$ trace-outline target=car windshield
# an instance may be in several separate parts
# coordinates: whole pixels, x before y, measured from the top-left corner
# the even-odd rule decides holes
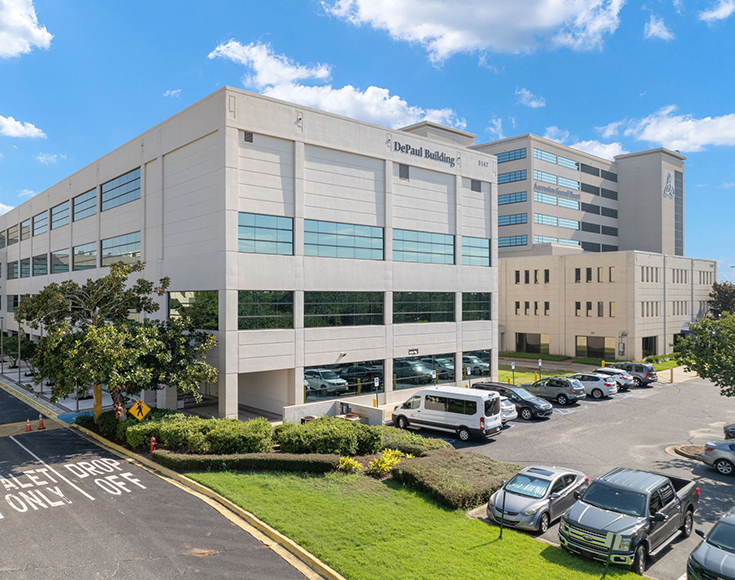
[[[541,498],[545,496],[551,482],[548,480],[539,478],[526,474],[519,473],[509,481],[505,488],[508,492],[526,497],[537,498]]]
[[[646,509],[646,495],[641,493],[626,490],[612,487],[600,482],[593,482],[589,487],[583,497],[583,501],[601,509],[612,511],[637,517],[643,517]]]
[[[331,370],[325,370],[320,372],[323,379],[331,380],[334,379],[339,379],[339,377]]]
[[[454,367],[453,362],[450,361],[446,359],[436,359],[436,361],[439,365],[450,367],[448,366]]]
[[[417,362],[413,364],[413,367],[416,371],[428,373],[430,372],[428,368],[422,363]]]
[[[533,395],[525,389],[517,388],[518,389],[513,389],[512,392],[519,396],[522,399],[526,400],[530,400],[535,398],[535,396]]]
[[[723,522],[719,522],[714,527],[707,537],[707,542],[721,549],[735,553],[735,525]]]

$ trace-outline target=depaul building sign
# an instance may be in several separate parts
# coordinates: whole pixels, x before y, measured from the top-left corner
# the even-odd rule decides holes
[[[546,193],[578,200],[581,198],[581,195],[570,190],[566,190],[556,187],[542,185],[538,183],[534,183],[534,190]]]
[[[396,141],[394,143],[394,151],[435,161],[446,163],[451,167],[455,167],[455,158],[449,156],[443,152],[437,151],[432,151],[428,149],[424,149],[423,147],[415,148],[407,144],[402,144]]]

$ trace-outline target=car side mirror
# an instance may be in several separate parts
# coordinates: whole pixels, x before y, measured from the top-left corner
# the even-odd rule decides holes
[[[581,498],[581,493],[577,490],[575,490],[573,496],[574,494],[574,498],[578,500]]]
[[[705,533],[704,531],[700,529],[696,529],[695,532],[697,535],[703,538],[705,537]]]
[[[553,500],[558,498],[561,497],[559,493],[558,493],[555,492],[550,494],[549,499]]]
[[[655,512],[651,517],[652,521],[657,522],[662,522],[666,520],[667,519],[666,515],[660,512]]]

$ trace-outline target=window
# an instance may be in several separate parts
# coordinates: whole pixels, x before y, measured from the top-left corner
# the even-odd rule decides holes
[[[549,236],[535,235],[534,236],[534,243],[536,244],[551,243],[558,243],[558,238]]]
[[[462,292],[462,321],[480,321],[491,320],[491,294],[480,292]]]
[[[515,303],[515,315],[519,315],[520,313],[520,303],[521,302],[517,301]]]
[[[7,295],[7,312],[11,313],[15,311],[19,304],[19,296],[17,295]]]
[[[73,249],[73,258],[72,267],[73,271],[92,269],[97,268],[97,245],[95,241],[84,245],[76,246]]]
[[[539,224],[553,226],[558,226],[558,220],[555,216],[551,216],[543,214],[534,214],[534,223]]]
[[[462,236],[462,264],[473,266],[491,266],[490,251],[490,240],[485,238],[481,238]]]
[[[97,191],[95,188],[72,199],[73,221],[77,221],[96,214],[97,204]]]
[[[518,236],[507,236],[498,238],[498,247],[503,247],[522,246],[527,245],[527,235],[522,235]]]
[[[618,219],[618,211],[615,209],[604,207],[602,207],[601,210],[602,215],[608,217],[614,218]]]
[[[410,170],[408,165],[403,164],[399,164],[399,179],[404,180],[410,180]]]
[[[393,324],[410,323],[455,322],[454,302],[455,298],[454,293],[450,292],[393,292]]]
[[[550,281],[550,271],[549,269],[545,269],[544,272],[544,283],[549,283]]]
[[[603,188],[601,188],[601,191],[602,197],[609,199],[616,200],[618,200],[618,192],[611,190]]]
[[[401,262],[412,262],[442,264],[454,264],[454,237],[451,235],[417,231],[393,229],[393,260]]]
[[[479,180],[471,179],[470,182],[470,190],[474,192],[482,192],[482,182]]]
[[[521,352],[537,354],[549,354],[549,334],[521,333],[516,333],[516,352]]]
[[[516,171],[500,174],[497,175],[498,180],[498,184],[502,184],[507,183],[524,180],[528,179],[527,178],[527,173],[525,169],[524,170]]]
[[[513,214],[501,216],[498,217],[498,227],[505,226],[523,224],[527,223],[527,213],[520,213],[518,214]]]
[[[583,182],[582,184],[581,182],[581,191],[595,195],[599,196],[600,194],[600,188],[595,186],[590,185]]]
[[[384,294],[380,292],[326,292],[306,291],[304,295],[304,328],[347,326],[374,325],[384,325]]]
[[[581,268],[575,268],[575,283],[580,283],[581,281]]]
[[[0,232],[0,249],[5,248],[6,246],[6,231],[4,230]]]
[[[539,270],[537,269],[535,270],[534,271],[534,284],[539,284]]]
[[[69,222],[69,202],[67,201],[52,208],[51,209],[51,230],[67,225]]]
[[[525,284],[529,284],[530,282],[530,272],[529,270],[525,270],[524,273],[524,282]]]
[[[549,316],[550,314],[550,302],[546,301],[544,303],[544,316]]]
[[[591,175],[598,176],[599,178],[599,169],[596,168],[582,163],[580,165],[580,170],[584,173]]]
[[[534,148],[533,150],[534,158],[546,161],[550,163],[557,164],[557,155],[553,154],[540,149]]]
[[[524,315],[529,315],[530,311],[530,303],[529,301],[525,301],[524,304]]]
[[[600,282],[604,282],[603,276],[604,272],[604,271],[603,267],[598,267],[597,270],[597,281]]]
[[[19,226],[17,223],[16,225],[9,227],[7,231],[7,245],[10,246],[19,243]]]
[[[538,301],[534,301],[534,315],[537,316],[539,315],[539,305]]]
[[[600,172],[602,178],[609,181],[616,182],[618,181],[618,177],[617,174],[608,171],[602,170]]]
[[[516,284],[520,284],[520,270],[516,270],[515,273],[515,282]]]
[[[293,291],[238,291],[238,330],[274,329],[290,329],[294,327],[293,316]]]
[[[17,261],[13,262],[9,262],[7,265],[7,279],[9,280],[18,279],[19,275],[19,265]]]
[[[598,243],[586,242],[582,242],[581,244],[584,251],[593,252],[600,252],[600,244]]]
[[[209,291],[177,291],[168,293],[169,318],[185,318],[197,329],[218,331],[219,309],[219,292],[215,290]]]
[[[535,180],[541,181],[549,183],[556,185],[557,183],[557,179],[556,175],[545,172],[538,170],[534,170],[533,174]]]
[[[616,236],[618,236],[618,228],[603,225],[601,228],[601,231],[603,235]]]
[[[575,315],[576,317],[580,317],[581,315],[581,302],[577,301],[576,303],[575,301]]]
[[[132,233],[102,240],[101,245],[101,250],[102,266],[109,266],[113,263],[120,261],[130,264],[140,260],[141,256],[141,251],[140,232],[134,232]]]
[[[597,305],[597,316],[600,317],[604,317],[604,302],[598,302]]]
[[[540,192],[534,191],[534,201],[541,203],[552,205],[556,206],[558,202],[558,198],[556,196],[547,194]]]
[[[575,170],[579,170],[579,163],[573,160],[560,156],[558,158],[558,165],[569,168]]]
[[[616,303],[616,302],[612,301],[614,302],[609,302],[609,317],[613,318],[615,317]]]
[[[684,226],[683,173],[675,170],[675,186],[674,190],[675,204],[675,255],[680,256],[684,256]]]
[[[580,246],[580,242],[576,240],[559,238],[559,243],[562,244],[573,246]]]
[[[48,212],[45,211],[33,217],[33,227],[32,225],[33,232],[33,236],[39,235],[48,231]]]
[[[559,176],[558,179],[558,184],[561,186],[576,190],[580,190],[580,184],[578,181]]]
[[[600,214],[600,206],[592,204],[588,204],[583,202],[582,201],[581,206],[582,211],[595,214]]]
[[[30,239],[31,235],[31,218],[23,221],[20,225],[20,239],[21,241],[25,240]]]
[[[379,260],[384,260],[384,230],[380,227],[333,222],[309,220],[304,220],[304,255],[309,256]],[[279,232],[279,236],[286,238]]]
[[[251,132],[243,132],[243,141],[249,143],[253,143],[254,141],[254,134]]]
[[[105,183],[101,187],[101,211],[105,211],[124,204],[131,202],[140,198],[140,168],[136,169]]]
[[[527,156],[527,152],[526,148],[519,149],[508,151],[496,154],[497,162],[502,163],[521,159],[525,159]]]
[[[595,233],[600,233],[600,225],[598,224],[594,224],[587,222],[582,222],[581,225],[581,230],[583,231]]]
[[[48,275],[48,254],[41,254],[43,255],[34,256],[32,259],[32,274],[34,277],[37,276]]]
[[[580,202],[560,197],[558,200],[558,206],[571,209],[578,210],[580,209]]]
[[[31,262],[30,258],[25,258],[20,260],[20,278],[26,278],[31,276]]]
[[[522,202],[527,202],[527,192],[523,191],[525,192],[520,192],[498,195],[498,205],[504,205]]]
[[[572,220],[564,218],[559,218],[559,227],[570,229],[579,230],[580,228],[580,221]]]
[[[240,212],[238,218],[238,244],[239,252],[246,253],[293,255],[293,218],[248,213]]]
[[[586,315],[587,317],[591,317],[592,315],[592,302],[590,301],[591,302],[586,302]]]
[[[69,272],[70,258],[69,253],[69,249],[62,249],[51,253],[51,274],[64,273]]]
[[[593,277],[592,276],[592,268],[586,268],[586,282],[588,283],[592,282]]]

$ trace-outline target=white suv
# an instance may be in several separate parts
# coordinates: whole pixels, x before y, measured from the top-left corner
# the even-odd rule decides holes
[[[604,397],[609,397],[618,392],[616,379],[611,377],[597,374],[592,374],[578,373],[567,378],[579,381],[584,387],[585,393],[595,399],[600,399]]]

